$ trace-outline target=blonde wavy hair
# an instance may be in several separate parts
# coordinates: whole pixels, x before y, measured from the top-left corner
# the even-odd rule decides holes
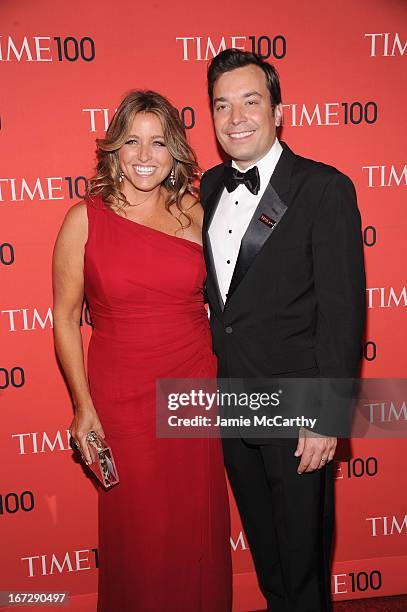
[[[173,166],[175,182],[172,184],[168,175],[162,184],[168,195],[165,202],[166,209],[172,214],[171,207],[174,203],[180,213],[180,218],[184,217],[188,220],[186,225],[177,217],[182,229],[188,228],[191,224],[191,218],[183,209],[181,203],[184,195],[188,193],[196,197],[198,192],[193,183],[201,175],[195,153],[187,141],[185,128],[182,124],[178,111],[165,97],[156,92],[148,90],[136,90],[129,93],[121,102],[108,127],[105,138],[96,140],[98,161],[95,175],[90,179],[87,195],[90,199],[99,196],[109,206],[113,206],[121,213],[126,214],[124,209],[131,205],[121,190],[120,175],[121,170],[119,162],[118,151],[124,145],[129,134],[136,113],[153,113],[160,119],[163,129],[165,143],[173,159]]]

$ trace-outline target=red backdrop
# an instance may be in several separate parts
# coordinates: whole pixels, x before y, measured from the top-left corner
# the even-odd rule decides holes
[[[57,231],[68,208],[79,200],[95,162],[95,137],[102,135],[120,99],[132,88],[153,88],[170,98],[179,108],[203,169],[219,161],[205,89],[206,62],[222,48],[233,46],[260,52],[276,65],[281,75],[285,116],[282,136],[297,153],[333,164],[351,177],[356,184],[363,221],[368,287],[367,295],[368,321],[362,363],[364,377],[405,377],[406,309],[405,244],[407,167],[403,150],[406,101],[402,68],[406,55],[406,7],[403,1],[364,0],[327,4],[324,0],[251,3],[237,0],[231,5],[176,0],[136,4],[130,0],[58,3],[47,0],[2,0],[0,51],[1,94],[0,105],[2,156],[0,187],[1,356],[0,363],[1,434],[0,527],[1,531],[0,590],[70,590],[72,610],[95,611],[97,574],[96,492],[68,447],[67,429],[71,419],[71,404],[53,352],[51,297],[51,254]],[[338,454],[336,490],[337,523],[332,588],[336,600],[407,592],[407,524],[403,440],[352,440],[350,454]],[[245,538],[232,499],[235,611],[262,607]],[[84,315],[85,341],[91,331]]]

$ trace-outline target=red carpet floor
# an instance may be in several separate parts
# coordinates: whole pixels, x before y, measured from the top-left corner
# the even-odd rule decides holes
[[[407,595],[405,596],[359,599],[350,601],[336,602],[333,607],[334,612],[407,612]],[[266,612],[264,611],[256,611],[259,612]]]
[[[373,598],[339,602],[335,603],[333,608],[335,612],[407,612],[407,596],[399,596],[395,597]]]

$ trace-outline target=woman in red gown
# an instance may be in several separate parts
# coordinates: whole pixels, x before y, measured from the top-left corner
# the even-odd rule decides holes
[[[54,255],[54,319],[56,348],[72,393],[75,410],[71,433],[86,459],[91,459],[84,439],[91,429],[105,437],[113,451],[121,483],[99,494],[99,547],[100,561],[98,612],[228,612],[231,607],[231,569],[229,535],[229,513],[221,447],[218,439],[168,439],[156,437],[155,379],[160,378],[215,378],[216,370],[203,294],[205,272],[201,241],[202,208],[191,194],[196,162],[176,110],[165,98],[153,92],[135,91],[123,100],[98,148],[99,164],[87,200],[69,210],[57,239]],[[88,301],[94,327],[88,353],[88,381],[85,374],[79,323],[84,294]]]

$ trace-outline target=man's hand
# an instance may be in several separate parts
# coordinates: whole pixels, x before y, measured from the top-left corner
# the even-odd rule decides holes
[[[300,430],[297,448],[294,454],[298,457],[302,457],[299,465],[297,471],[300,475],[304,472],[311,472],[320,469],[333,460],[337,444],[337,438],[324,436],[308,430],[302,427]]]

